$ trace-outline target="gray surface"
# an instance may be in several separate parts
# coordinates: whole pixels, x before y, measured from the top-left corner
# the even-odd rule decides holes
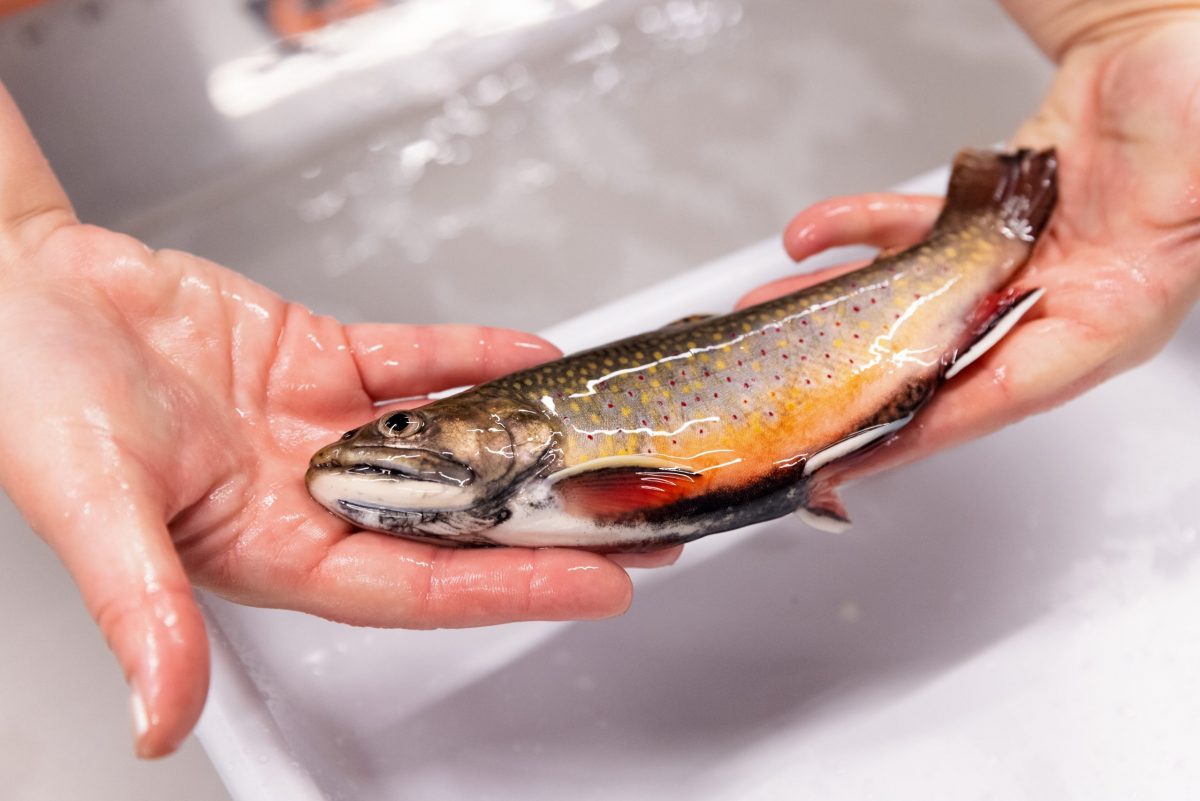
[[[614,21],[600,36],[574,33],[507,75],[512,94],[485,110],[486,129],[476,126],[478,84],[468,83],[462,103],[372,114],[369,102],[324,146],[299,148],[290,164],[254,171],[251,166],[278,162],[271,135],[287,136],[287,124],[256,119],[257,133],[222,151],[231,123],[216,116],[197,87],[211,65],[243,43],[244,29],[224,37],[215,1],[207,23],[196,23],[182,1],[107,3],[98,22],[77,13],[79,3],[63,3],[0,25],[0,74],[19,98],[86,220],[126,227],[157,245],[181,246],[232,265],[316,308],[353,318],[463,320],[541,327],[778,230],[791,212],[823,195],[883,187],[946,160],[959,146],[998,141],[1033,107],[1048,75],[1044,63],[989,3],[952,0],[673,3],[675,23],[656,25],[654,16]],[[137,764],[130,755],[125,688],[66,575],[6,505],[0,508],[0,602],[6,657],[0,664],[0,770],[7,798],[34,801],[70,799],[221,799],[220,783],[194,744],[161,765]],[[402,151],[432,130],[443,161],[416,174],[398,169]],[[609,54],[569,60],[584,42],[610,44],[615,30],[618,46]],[[31,21],[43,26],[41,44],[31,45],[23,32]],[[387,74],[368,87],[387,92]]]

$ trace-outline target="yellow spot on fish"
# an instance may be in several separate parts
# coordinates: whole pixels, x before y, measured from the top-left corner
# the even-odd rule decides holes
[[[582,410],[580,406],[577,402],[573,402],[569,405],[572,412],[578,413]]]
[[[717,370],[725,370],[727,366],[725,360],[718,358],[715,362],[715,366]]]
[[[628,417],[633,413],[629,407],[622,407],[620,411],[622,416]]]
[[[601,418],[599,414],[592,414],[590,418],[593,424],[601,424]]]

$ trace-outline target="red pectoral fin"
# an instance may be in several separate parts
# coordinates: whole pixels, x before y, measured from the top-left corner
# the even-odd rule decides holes
[[[1046,290],[1039,288],[1025,290],[1013,288],[1005,291],[988,295],[975,311],[966,339],[961,347],[954,353],[944,374],[945,379],[951,378],[988,351],[1004,337],[1041,297]]]
[[[579,472],[557,481],[552,487],[569,514],[603,520],[617,519],[637,512],[669,505],[692,495],[698,490],[696,474],[684,470],[629,467],[615,467]]]

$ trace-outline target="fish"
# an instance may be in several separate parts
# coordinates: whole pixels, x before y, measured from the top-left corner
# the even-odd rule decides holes
[[[943,209],[925,240],[901,252],[880,254],[871,264],[780,298],[722,316],[693,316],[656,330],[554,360],[407,410],[388,412],[317,451],[305,475],[309,493],[326,509],[357,527],[444,546],[576,547],[601,552],[650,551],[794,513],[816,528],[837,532],[850,523],[836,490],[841,469],[889,440],[914,419],[936,390],[995,345],[1042,296],[1042,288],[1010,286],[1043,232],[1055,206],[1057,158],[1052,150],[1010,152],[963,150],[954,162]]]

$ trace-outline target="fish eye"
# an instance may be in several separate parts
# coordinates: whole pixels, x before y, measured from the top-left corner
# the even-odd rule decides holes
[[[385,434],[392,436],[406,436],[418,432],[422,427],[422,421],[414,415],[406,412],[396,412],[384,418],[381,422],[381,428]]]
[[[350,439],[355,435],[355,430],[351,430],[346,432],[342,435],[341,440],[345,441]]]

